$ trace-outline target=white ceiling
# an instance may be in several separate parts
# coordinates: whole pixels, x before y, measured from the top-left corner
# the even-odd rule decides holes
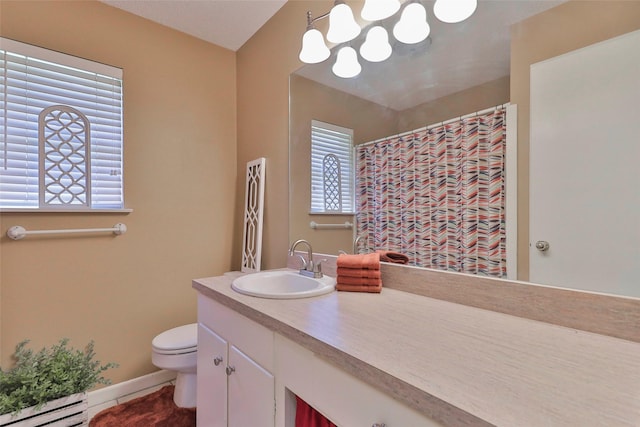
[[[474,14],[465,21],[455,24],[446,24],[436,19],[432,13],[435,0],[421,0],[427,11],[427,17],[431,30],[429,38],[425,42],[414,45],[405,45],[390,38],[394,51],[390,59],[380,63],[370,63],[363,59],[359,60],[363,69],[357,77],[344,80],[333,75],[331,67],[335,60],[333,56],[322,63],[302,67],[297,74],[339,90],[399,111],[510,75],[510,25],[556,6],[566,0],[480,0]],[[381,23],[390,33],[398,17],[393,17]],[[351,46],[358,49],[363,40],[357,40]],[[363,39],[365,31],[358,38]]]
[[[231,50],[236,51],[249,39],[285,4],[287,0],[101,0],[102,2],[177,30]]]
[[[330,69],[335,60],[333,56],[321,64],[305,65],[297,73],[331,87],[400,111],[510,74],[510,25],[562,3],[567,0],[479,0],[478,8],[472,17],[459,24],[446,24],[437,20],[432,13],[434,0],[420,0],[427,10],[431,33],[427,42],[410,46],[396,42],[391,59],[376,64],[361,60],[363,71],[357,78],[342,79],[333,75]],[[249,39],[285,4],[287,0],[99,0],[105,3],[236,52]],[[381,22],[390,32],[397,16]],[[363,40],[364,33],[350,44],[357,49]],[[312,11],[316,16],[327,11]]]

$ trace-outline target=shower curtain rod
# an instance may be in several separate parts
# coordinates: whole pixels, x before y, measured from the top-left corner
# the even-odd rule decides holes
[[[460,116],[441,122],[434,123],[420,128],[389,136],[385,137],[372,141],[356,145],[359,147],[378,143],[390,139],[394,138],[398,138],[418,132],[431,129],[437,127],[442,126],[464,119],[477,116],[491,112],[500,110],[506,108],[511,103],[504,103],[506,104],[499,105],[475,112]]]

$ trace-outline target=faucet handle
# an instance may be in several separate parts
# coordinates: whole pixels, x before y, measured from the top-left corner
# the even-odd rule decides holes
[[[327,261],[327,259],[323,259],[319,261],[314,265],[313,270],[314,273],[319,273],[320,277],[322,276],[322,263]]]
[[[307,267],[307,262],[303,256],[298,254],[298,255],[295,256],[300,259],[302,264],[301,264],[300,268],[301,270],[305,270]]]

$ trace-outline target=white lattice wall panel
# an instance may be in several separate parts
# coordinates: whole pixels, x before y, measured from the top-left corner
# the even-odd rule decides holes
[[[247,163],[247,170],[245,194],[245,205],[243,237],[242,272],[255,272],[260,271],[261,265],[262,233],[263,222],[264,200],[265,172],[266,158],[260,158]]]

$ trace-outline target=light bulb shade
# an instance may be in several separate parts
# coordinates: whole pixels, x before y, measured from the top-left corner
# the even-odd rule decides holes
[[[313,64],[321,62],[327,59],[330,55],[330,51],[325,43],[321,32],[314,28],[307,30],[303,36],[302,44],[302,48],[299,55],[299,59],[303,62],[309,64]]]
[[[388,40],[388,33],[382,26],[373,26],[367,33],[365,41],[360,48],[360,53],[363,58],[371,62],[380,62],[386,60],[392,54],[392,48]]]
[[[477,7],[477,0],[436,0],[434,7],[434,15],[441,21],[447,23],[457,23],[463,21],[471,16],[475,11]]]
[[[398,22],[394,27],[393,32],[394,37],[399,41],[406,44],[413,44],[418,43],[426,39],[430,32],[430,28],[426,18],[426,10],[420,3],[411,3],[405,7]]]
[[[399,10],[401,5],[399,0],[366,0],[361,13],[362,18],[368,21],[377,21],[385,19],[393,15]]]
[[[331,9],[329,17],[330,22],[327,34],[327,40],[336,44],[350,41],[357,37],[360,34],[361,28],[356,22],[350,7],[343,3],[341,3],[336,5]]]
[[[351,47],[346,46],[340,49],[337,55],[336,61],[332,68],[333,73],[337,76],[343,78],[349,78],[357,76],[361,71],[362,68],[357,59],[357,52]]]

